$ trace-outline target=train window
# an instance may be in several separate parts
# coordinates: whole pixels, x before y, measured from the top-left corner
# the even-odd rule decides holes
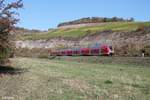
[[[112,46],[109,46],[110,50],[113,50]]]

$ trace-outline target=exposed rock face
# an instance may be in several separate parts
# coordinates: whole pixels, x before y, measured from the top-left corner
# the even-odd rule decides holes
[[[107,31],[109,32],[101,32],[94,34],[96,35],[85,36],[84,38],[76,40],[69,40],[61,38],[56,38],[48,40],[38,40],[34,41],[30,40],[22,41],[16,41],[16,47],[19,48],[19,47],[22,48],[48,48],[67,47],[82,46],[86,46],[97,43],[105,44],[106,43],[117,47],[121,47],[128,44],[133,44],[141,46],[144,45],[149,45],[150,41],[150,32],[148,33],[141,34],[143,33],[141,33],[138,35],[139,32],[111,32]]]
[[[86,47],[96,43],[105,44],[105,43],[108,44],[112,45],[115,49],[116,53],[118,53],[118,55],[127,55],[131,56],[133,55],[137,56],[140,54],[140,50],[146,47],[147,56],[148,54],[150,57],[150,30],[145,30],[147,31],[141,31],[123,32],[111,32],[113,31],[98,32],[93,35],[88,35],[82,38],[74,40],[71,39],[55,38],[47,40],[38,40],[34,41],[30,40],[22,41],[16,41],[16,47],[19,48],[26,48],[30,49],[37,48],[41,49],[56,48],[63,48],[80,47]]]
[[[16,47],[19,48],[31,48],[29,49],[36,48],[56,48],[60,46],[71,47],[75,45],[75,42],[74,41],[70,41],[63,39],[52,39],[50,40],[38,40],[34,41],[30,40],[22,41],[16,41]]]

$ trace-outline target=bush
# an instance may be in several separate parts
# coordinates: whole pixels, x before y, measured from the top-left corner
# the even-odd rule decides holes
[[[112,84],[114,83],[110,80],[107,80],[103,83],[108,84]]]
[[[16,48],[15,55],[16,56],[24,57],[28,57],[41,58],[48,58],[49,56],[49,51],[50,49],[36,48],[29,49],[27,48],[18,48],[17,50]]]
[[[146,56],[150,56],[150,45],[148,45],[144,47],[145,53]]]

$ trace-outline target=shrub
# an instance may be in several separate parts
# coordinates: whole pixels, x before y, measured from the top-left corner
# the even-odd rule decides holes
[[[13,49],[12,50],[13,44],[11,41],[11,37],[12,37],[10,33],[10,32],[14,27],[14,26],[17,22],[18,20],[15,15],[17,14],[14,11],[14,9],[17,9],[22,7],[23,5],[21,0],[8,4],[6,4],[5,0],[0,0],[0,64],[4,64],[8,61],[8,57],[9,57]]]
[[[48,58],[49,56],[49,50],[51,49],[37,48],[31,48],[33,49],[25,48],[17,48],[15,52],[16,57],[17,56],[24,57],[28,57],[41,58]]]
[[[107,80],[103,83],[108,84],[112,84],[114,83],[110,80]]]

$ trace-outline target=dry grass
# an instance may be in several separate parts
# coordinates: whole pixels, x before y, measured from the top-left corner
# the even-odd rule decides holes
[[[64,58],[54,59],[54,60],[30,58],[16,58],[12,59],[13,64],[14,68],[18,68],[22,69],[24,68],[28,70],[25,73],[13,75],[7,75],[0,77],[0,99],[6,97],[12,97],[16,100],[148,100],[150,97],[150,69],[149,64],[141,64],[137,65],[141,59],[139,58],[115,58],[115,60],[111,58],[104,57],[96,58],[102,61],[93,63],[93,58],[87,58],[79,63],[74,58],[70,57],[71,60],[68,61]],[[150,61],[150,57],[143,60],[146,62]],[[120,63],[118,63],[116,59],[118,59],[119,59]],[[121,59],[123,60],[121,63]]]

